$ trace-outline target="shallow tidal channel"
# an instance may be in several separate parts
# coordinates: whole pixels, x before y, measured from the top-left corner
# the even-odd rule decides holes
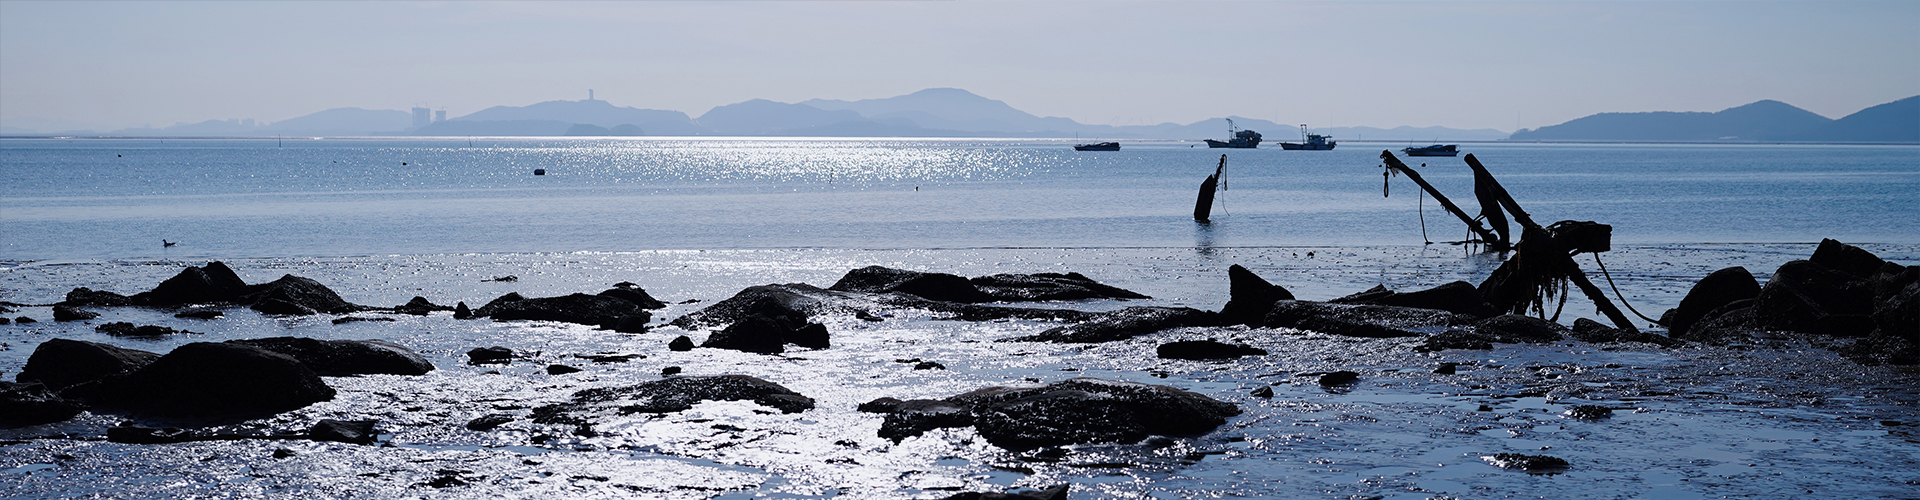
[[[940,498],[962,491],[999,491],[1071,483],[1071,498],[1316,498],[1343,499],[1513,498],[1920,498],[1920,373],[1911,367],[1861,366],[1809,341],[1782,339],[1719,347],[1615,343],[1498,344],[1494,350],[1414,351],[1420,340],[1349,338],[1293,329],[1183,328],[1101,344],[997,342],[1059,325],[1040,321],[956,322],[923,310],[894,310],[880,321],[826,316],[832,347],[766,355],[715,349],[669,352],[667,341],[684,334],[698,342],[711,332],[665,327],[665,322],[760,284],[800,282],[826,287],[850,269],[873,265],[975,276],[998,273],[1076,272],[1154,299],[1051,302],[1032,307],[1103,310],[1146,304],[1218,310],[1227,298],[1226,266],[1239,263],[1306,300],[1323,300],[1371,288],[1421,289],[1456,280],[1481,281],[1499,259],[1437,245],[1426,247],[823,249],[269,258],[224,261],[251,284],[290,274],[317,279],[353,303],[392,307],[420,295],[440,304],[480,304],[511,291],[534,297],[594,292],[628,280],[670,304],[647,333],[623,334],[566,323],[453,319],[446,311],[424,316],[355,312],[393,320],[332,324],[335,316],[267,317],[239,307],[212,321],[176,318],[167,310],[105,307],[94,321],[56,323],[45,305],[80,286],[129,294],[149,289],[194,261],[0,262],[0,300],[33,305],[16,312],[41,322],[0,326],[0,376],[12,378],[41,341],[63,337],[163,353],[185,343],[279,336],[390,340],[420,352],[439,368],[424,376],[327,377],[336,399],[233,427],[237,430],[299,430],[322,418],[380,420],[374,446],[297,440],[246,440],[147,445],[108,443],[104,431],[125,418],[87,413],[64,423],[0,430],[0,497],[636,498]],[[940,429],[896,442],[876,436],[883,417],[854,409],[873,398],[941,398],[988,386],[1034,386],[1077,376],[1170,385],[1238,405],[1243,412],[1207,435],[1015,453],[990,445],[970,428]],[[484,433],[466,429],[466,422],[495,412],[521,416],[585,389],[656,381],[669,366],[689,375],[745,374],[769,380],[817,400],[815,409],[789,415],[748,401],[705,402],[678,413],[627,415],[600,423],[585,437],[520,419]],[[1744,265],[1762,279],[1781,263],[1810,255],[1812,244],[1620,246],[1602,257],[1627,301],[1651,316],[1677,304],[1693,281],[1723,266]],[[1195,338],[1245,343],[1272,353],[1226,361],[1172,361],[1154,356],[1158,344]],[[114,320],[199,332],[151,340],[110,337],[93,329]],[[1490,458],[1499,453],[1549,454],[1569,466],[1546,474],[1501,468]],[[499,345],[533,355],[506,365],[468,365],[465,351]],[[1861,245],[1892,262],[1920,263],[1920,245]],[[1361,374],[1352,385],[1321,386],[1316,375],[1339,369]],[[1575,296],[1559,319],[1599,318]],[[1576,419],[1567,410],[1582,405],[1610,408],[1605,418]],[[596,362],[591,356],[630,355],[625,362]],[[581,371],[549,376],[552,363]],[[945,369],[914,369],[918,361],[935,361]],[[1579,261],[1605,286],[1589,256]],[[1433,373],[1443,363],[1456,363],[1455,374]]]

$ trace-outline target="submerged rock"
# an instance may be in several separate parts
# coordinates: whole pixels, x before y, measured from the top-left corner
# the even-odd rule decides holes
[[[473,311],[474,316],[490,317],[496,320],[530,320],[557,321],[598,326],[617,321],[622,317],[644,313],[637,305],[624,299],[576,293],[567,296],[538,298],[522,298],[517,294],[509,294]]]
[[[941,428],[967,427],[975,424],[971,406],[940,400],[909,400],[907,401],[894,401],[885,405],[885,411],[874,411],[881,407],[873,402],[861,405],[861,411],[887,414],[878,432],[878,436],[898,442],[908,437],[919,436],[932,429]]]
[[[58,322],[81,321],[98,318],[101,314],[91,311],[87,311],[71,305],[63,304],[57,304],[52,307],[53,319]]]
[[[1569,331],[1567,327],[1536,317],[1514,314],[1507,314],[1481,320],[1473,324],[1474,329],[1489,338],[1492,342],[1505,343],[1547,343],[1562,340]]]
[[[1217,313],[1189,308],[1134,306],[1117,311],[1095,314],[1092,319],[1083,323],[1053,328],[1034,335],[1007,339],[1003,341],[1088,343],[1120,340],[1180,327],[1216,326],[1220,323]]]
[[[15,379],[21,382],[38,382],[55,391],[74,385],[134,371],[144,367],[160,357],[157,353],[117,347],[106,344],[64,339],[53,339],[40,343]]]
[[[570,402],[535,408],[532,419],[535,423],[554,424],[590,425],[590,414],[612,409],[621,414],[644,413],[666,413],[683,411],[702,401],[724,401],[747,400],[788,413],[798,413],[814,408],[814,400],[772,382],[745,375],[722,375],[718,376],[676,376],[631,386],[595,388],[575,392]]]
[[[1477,288],[1464,281],[1455,281],[1429,289],[1410,292],[1396,292],[1379,286],[1367,291],[1327,301],[1331,303],[1368,304],[1441,310],[1476,318],[1485,318],[1498,314],[1483,298]]]
[[[223,317],[225,312],[218,309],[208,308],[190,308],[180,311],[174,315],[176,318],[209,320]]]
[[[515,420],[514,416],[507,414],[495,413],[476,418],[465,424],[465,428],[479,432],[484,432],[492,430]]]
[[[168,419],[205,420],[260,417],[300,408],[313,403],[332,399],[335,394],[313,371],[292,357],[243,344],[202,342],[186,344],[132,372],[69,388],[65,394],[79,397],[96,407]]]
[[[988,492],[964,492],[945,497],[939,500],[1067,500],[1069,487],[1066,483],[1039,490],[1019,492],[996,493]]]
[[[1247,356],[1269,354],[1266,350],[1252,347],[1242,344],[1231,344],[1210,340],[1197,340],[1193,341],[1179,341],[1163,344],[1157,347],[1156,351],[1157,357],[1165,359],[1206,360],[1232,359]]]
[[[1276,302],[1262,321],[1262,326],[1273,328],[1295,328],[1345,336],[1379,338],[1422,336],[1414,329],[1438,329],[1469,324],[1474,321],[1473,317],[1440,310],[1368,304],[1338,304],[1295,300]]]
[[[827,289],[837,291],[871,293],[900,293],[941,302],[974,303],[1001,301],[1020,302],[1109,298],[1116,299],[1142,299],[1150,297],[1134,292],[1099,283],[1078,273],[998,274],[968,279],[954,274],[921,272],[875,266],[852,270]]]
[[[45,386],[37,382],[27,383],[0,382],[0,428],[20,427],[65,421],[75,416],[83,410],[83,406],[76,402],[63,399],[57,396]]]
[[[1501,469],[1518,469],[1530,472],[1545,472],[1563,470],[1570,466],[1564,459],[1543,455],[1529,455],[1514,453],[1501,453],[1482,458]]]
[[[455,311],[454,307],[438,305],[421,296],[415,296],[405,304],[395,307],[394,312],[413,315],[424,316],[436,311]]]
[[[275,337],[258,339],[235,340],[228,342],[256,347],[293,357],[321,376],[346,376],[372,374],[423,375],[435,369],[431,363],[417,353],[407,348],[385,340],[321,340],[291,337]]]
[[[315,423],[308,431],[308,439],[315,441],[326,441],[365,445],[373,443],[377,437],[376,427],[379,420],[345,420],[323,419]]]
[[[197,334],[197,332],[181,330],[155,325],[141,325],[137,326],[128,322],[111,322],[95,327],[96,331],[109,335],[120,337],[159,337],[176,334]]]
[[[1019,302],[1032,301],[1099,299],[1147,299],[1151,297],[1131,291],[1099,283],[1081,274],[1071,272],[1067,273],[1001,274],[968,279],[972,285],[995,301]]]
[[[1206,433],[1225,423],[1226,417],[1239,414],[1238,407],[1198,394],[1165,386],[1086,378],[1077,378],[1040,387],[1028,388],[988,387],[937,401],[923,400],[901,401],[885,398],[861,405],[861,410],[889,414],[880,432],[891,439],[902,439],[935,428],[972,426],[993,445],[1016,451],[1056,445],[1099,443],[1134,443],[1153,435],[1188,436]]]

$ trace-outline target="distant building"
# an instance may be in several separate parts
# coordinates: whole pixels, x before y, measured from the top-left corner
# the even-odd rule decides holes
[[[415,107],[411,109],[413,116],[413,126],[417,128],[426,126],[432,124],[432,109],[421,107]]]
[[[434,122],[441,122],[446,121],[446,110],[439,110],[435,112]]]

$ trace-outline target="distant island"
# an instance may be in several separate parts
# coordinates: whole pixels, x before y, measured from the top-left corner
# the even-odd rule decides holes
[[[715,107],[696,118],[683,112],[618,106],[592,97],[579,101],[555,100],[523,106],[497,106],[450,119],[421,107],[410,111],[336,108],[269,124],[250,120],[216,120],[158,128],[137,128],[112,131],[0,129],[4,135],[207,137],[340,136],[763,136],[786,137],[960,137],[1005,138],[1197,139],[1226,137],[1227,118],[1243,129],[1266,131],[1269,137],[1286,137],[1298,127],[1255,118],[1230,115],[1186,124],[1168,123],[1132,126],[1088,125],[1063,117],[1040,117],[960,88],[933,88],[893,97],[852,101],[814,99],[792,104],[758,99]],[[1324,127],[1312,132],[1350,140],[1435,142],[1458,141],[1781,142],[1920,143],[1920,95],[1868,108],[1836,121],[1778,101],[1766,100],[1717,112],[1601,113],[1538,129],[1522,129],[1511,134],[1495,129],[1464,130],[1441,127]]]

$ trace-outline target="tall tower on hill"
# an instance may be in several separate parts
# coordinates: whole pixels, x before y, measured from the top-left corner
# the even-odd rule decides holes
[[[432,109],[423,107],[413,107],[411,110],[413,115],[412,120],[414,128],[423,127],[432,124]]]

